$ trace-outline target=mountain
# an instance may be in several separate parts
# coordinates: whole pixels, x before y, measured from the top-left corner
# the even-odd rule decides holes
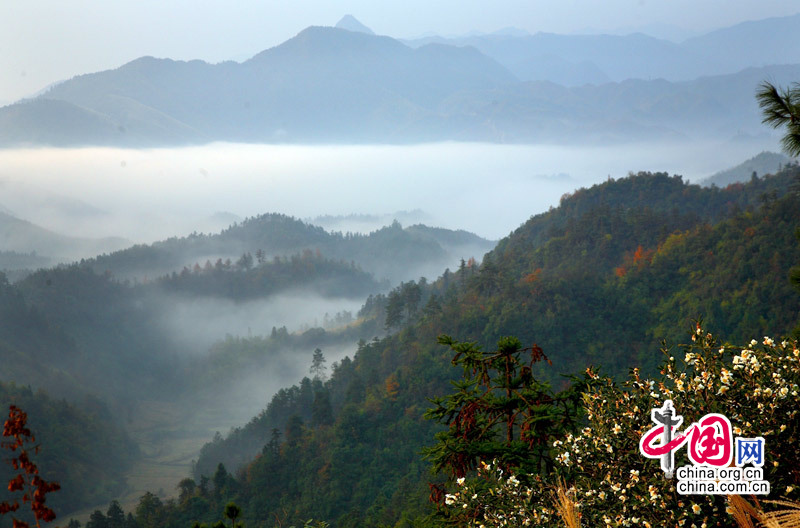
[[[240,64],[229,62],[213,65],[198,61],[185,62],[143,57],[114,70],[76,77],[57,85],[40,98],[0,109],[0,138],[3,144],[37,143],[54,144],[109,144],[140,145],[198,143],[216,140],[243,141],[341,141],[408,140],[402,129],[412,123],[436,117],[435,108],[444,97],[461,90],[488,89],[516,80],[508,71],[476,50],[434,45],[414,50],[393,39],[328,27],[310,27],[291,39]]]
[[[687,71],[686,53],[677,44],[640,34],[622,36],[608,35],[563,35],[541,32],[534,35],[521,36],[492,34],[448,39],[440,37],[431,37],[405,42],[413,47],[433,43],[474,47],[503,65],[522,80],[545,80],[568,86],[577,86],[587,82],[595,84],[632,78],[642,79],[665,78],[682,80],[695,77],[700,73]],[[549,73],[547,64],[559,65],[559,69]],[[568,67],[574,68],[574,72],[569,74]]]
[[[768,152],[764,151],[736,166],[716,173],[701,181],[701,185],[716,185],[722,187],[739,182],[743,183],[750,180],[755,173],[756,176],[775,173],[792,161],[791,159],[781,153]]]
[[[620,35],[596,34],[564,35],[545,33],[530,35],[515,33],[499,33],[449,38],[435,36],[403,41],[413,47],[429,44],[433,42],[457,46],[472,46],[504,66],[521,79],[534,81],[545,80],[568,86],[579,86],[586,83],[620,82],[629,79],[665,79],[671,81],[687,81],[702,76],[731,74],[750,67],[800,63],[800,47],[795,36],[800,19],[797,15],[746,22],[718,30],[677,43],[639,33]]]
[[[284,514],[288,522],[310,517],[333,521],[337,527],[422,526],[431,506],[426,502],[432,477],[418,452],[434,442],[435,425],[421,418],[431,399],[451,392],[462,371],[451,364],[452,352],[435,343],[438,334],[445,333],[492,350],[499,337],[516,334],[524,344],[539,344],[553,365],[536,364],[535,375],[562,388],[566,382],[562,374],[580,374],[589,364],[622,378],[633,364],[641,367],[642,377],[655,372],[663,339],[673,348],[698,316],[717,338],[743,343],[756,336],[788,334],[798,323],[800,296],[789,282],[788,270],[800,260],[800,248],[795,237],[800,197],[789,190],[800,173],[792,166],[774,175],[725,189],[695,186],[663,173],[641,173],[579,190],[563,199],[559,207],[532,218],[499,243],[480,266],[471,264],[422,286],[417,302],[395,334],[360,345],[354,357],[338,362],[329,379],[307,379],[276,394],[261,414],[225,436],[218,435],[203,448],[194,478],[213,477],[226,492],[212,498],[203,518],[212,519],[231,497],[242,507],[242,519],[251,522]],[[186,521],[198,512],[187,506],[167,507],[163,512]],[[392,291],[402,300],[404,286]]]
[[[679,44],[642,35],[524,35],[508,32],[451,39],[435,37],[406,42],[340,27],[309,27],[290,39],[243,62],[213,64],[143,57],[113,70],[79,76],[56,85],[41,96],[0,109],[0,145],[114,145],[137,146],[196,144],[214,141],[394,143],[449,140],[517,143],[536,142],[572,143],[705,138],[727,139],[732,135],[767,135],[752,95],[758,83],[768,78],[781,85],[798,80],[800,55],[789,30],[796,18],[788,17],[740,25]],[[727,53],[741,48],[753,35],[773,35],[750,46],[748,53]],[[345,18],[341,25],[357,28],[355,19]]]
[[[717,73],[731,73],[745,68],[779,64],[793,64],[800,63],[800,43],[795,35],[800,22],[800,13],[791,16],[777,17],[754,21],[748,21],[686,40],[680,45],[684,50],[699,58],[707,69],[705,74],[710,75]]]
[[[354,17],[348,14],[343,17],[339,21],[335,26],[336,28],[356,32],[364,33],[370,35],[374,35],[374,33],[371,29],[364,25]]]
[[[68,261],[122,248],[129,244],[123,239],[115,238],[93,239],[67,236],[56,233],[6,213],[0,212],[0,246],[6,252],[31,253],[57,261]]]

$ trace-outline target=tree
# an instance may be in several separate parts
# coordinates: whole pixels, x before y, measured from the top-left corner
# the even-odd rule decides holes
[[[146,528],[155,528],[163,526],[163,518],[164,510],[162,501],[157,496],[150,492],[146,492],[141,498],[136,507],[136,520],[139,527]]]
[[[235,520],[241,513],[241,509],[233,502],[229,502],[225,507],[224,514],[227,518],[231,520],[231,528],[236,528],[236,524]]]
[[[420,286],[413,281],[403,285],[401,294],[407,317],[409,320],[416,313],[422,296],[422,291]]]
[[[30,429],[26,427],[27,419],[27,414],[13,404],[9,408],[9,418],[4,422],[3,437],[13,439],[1,443],[2,448],[7,449],[16,454],[10,461],[12,468],[19,473],[8,482],[8,491],[12,493],[18,491],[23,493],[22,503],[30,502],[30,507],[34,515],[36,527],[40,527],[40,521],[49,522],[56,518],[55,512],[45,505],[47,493],[59,490],[60,484],[53,482],[48,482],[40,477],[37,465],[31,460],[30,456],[39,452],[39,447],[30,445],[35,443],[35,438]],[[21,505],[16,499],[13,503],[7,501],[0,503],[0,515],[17,511]],[[28,523],[12,517],[14,528],[28,528]]]
[[[125,522],[125,515],[118,501],[112,500],[107,511],[106,516],[107,524],[108,528],[124,528]]]
[[[800,156],[800,83],[793,83],[790,88],[786,88],[782,90],[768,82],[763,82],[760,86],[756,96],[764,117],[762,122],[775,128],[786,127],[786,132],[781,141],[782,148],[789,155],[793,157]]]
[[[576,381],[570,389],[555,395],[547,384],[537,381],[532,374],[532,366],[541,361],[549,362],[539,346],[523,348],[520,341],[514,337],[500,338],[496,351],[484,352],[473,343],[456,342],[448,336],[440,336],[439,342],[450,347],[455,353],[451,364],[463,367],[463,380],[454,381],[455,392],[443,398],[431,399],[434,406],[425,413],[425,418],[447,425],[447,429],[436,434],[437,444],[424,450],[435,471],[449,471],[453,477],[463,477],[469,472],[477,468],[480,461],[496,459],[505,469],[522,468],[526,474],[546,473],[552,465],[550,438],[575,427],[583,384]],[[529,354],[529,360],[522,360],[523,351]]]
[[[326,376],[325,372],[326,368],[325,364],[326,360],[325,359],[322,351],[320,348],[316,348],[313,353],[312,362],[311,366],[309,370],[315,380],[325,381],[324,380]]]
[[[194,496],[197,486],[194,480],[190,478],[185,478],[178,483],[177,488],[179,491],[179,502],[183,503],[193,496]]]
[[[268,443],[262,448],[262,454],[267,455],[271,455],[274,457],[278,455],[280,450],[280,441],[281,433],[279,429],[274,426],[271,431],[270,439]]]
[[[316,427],[324,425],[329,425],[333,423],[333,417],[329,394],[326,389],[322,389],[322,390],[315,392],[312,407],[312,425]]]
[[[221,497],[223,492],[227,486],[229,477],[228,473],[223,463],[220,462],[217,467],[215,473],[212,478],[212,481],[214,485],[214,492],[216,496]]]
[[[293,446],[299,442],[303,435],[303,421],[301,417],[294,413],[288,420],[286,426],[286,441],[288,445]]]
[[[87,521],[86,528],[109,528],[108,520],[104,514],[99,510],[95,510],[90,516],[89,520]]]
[[[253,267],[253,259],[252,255],[248,252],[244,253],[237,262],[236,265],[241,269],[248,271]]]
[[[390,291],[387,297],[385,320],[385,328],[387,331],[394,327],[399,326],[403,320],[403,314],[404,304],[402,296],[397,289]]]

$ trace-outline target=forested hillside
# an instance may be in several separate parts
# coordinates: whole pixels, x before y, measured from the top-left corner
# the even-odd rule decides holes
[[[210,258],[212,265],[219,259],[236,261],[246,254],[259,263],[279,257],[286,257],[309,250],[330,259],[356,263],[364,270],[373,274],[377,280],[390,279],[395,282],[437,273],[450,262],[460,257],[478,256],[492,248],[494,243],[467,232],[431,228],[419,225],[404,228],[397,222],[367,234],[332,232],[285,215],[265,214],[233,225],[217,234],[194,234],[188,237],[174,238],[148,245],[139,245],[89,260],[88,264],[98,273],[111,272],[115,277],[132,279],[153,278],[196,265],[201,266]]]
[[[450,366],[451,352],[435,342],[443,332],[491,348],[501,335],[519,335],[524,343],[538,343],[552,362],[535,373],[560,389],[566,382],[561,373],[579,373],[590,363],[617,377],[636,364],[651,372],[660,357],[660,340],[676,343],[699,316],[724,339],[744,341],[767,333],[787,336],[798,323],[800,297],[789,282],[789,269],[800,261],[800,245],[794,235],[800,222],[800,196],[796,193],[799,170],[794,165],[778,174],[721,189],[699,187],[661,173],[642,173],[574,192],[552,211],[531,218],[484,258],[483,264],[468,263],[419,288],[419,294],[409,297],[400,286],[382,301],[385,310],[392,294],[403,309],[403,300],[413,298],[416,308],[405,313],[400,329],[389,337],[361,343],[354,357],[335,364],[329,378],[305,379],[300,385],[278,392],[262,414],[224,438],[219,436],[203,450],[194,479],[182,483],[182,500],[158,510],[165,525],[180,526],[195,519],[212,521],[229,499],[243,506],[243,520],[255,525],[274,518],[288,524],[312,517],[334,521],[336,526],[407,526],[428,514],[428,466],[420,457],[421,447],[431,444],[436,427],[422,418],[431,397],[447,394],[460,372]],[[236,454],[260,445],[260,453],[245,466],[224,468],[218,462],[242,460]]]
[[[103,402],[93,397],[81,398],[77,404],[54,399],[41,390],[35,392],[29,387],[0,383],[0,407],[4,412],[1,420],[6,420],[8,406],[13,404],[27,411],[29,416],[28,427],[34,431],[37,445],[41,446],[40,453],[33,455],[43,479],[57,481],[62,489],[48,496],[48,505],[58,511],[72,511],[115,498],[125,489],[124,473],[138,454],[136,445],[120,426]],[[0,481],[6,483],[14,473],[10,464],[0,464]],[[4,485],[0,493],[0,503],[11,496]],[[0,523],[4,526],[11,526],[10,518],[2,517]],[[10,458],[11,452],[3,449],[3,460]]]
[[[558,207],[529,219],[479,262],[469,257],[434,280],[403,281],[388,293],[355,263],[326,258],[324,248],[349,247],[355,253],[385,259],[422,241],[418,256],[475,242],[472,235],[417,226],[405,229],[396,224],[368,236],[330,234],[280,215],[249,220],[218,235],[186,237],[73,265],[37,271],[17,284],[0,283],[0,343],[5,379],[28,380],[75,401],[107,400],[110,412],[99,403],[86,405],[101,439],[118,434],[119,463],[96,475],[106,489],[119,489],[121,472],[136,455],[118,427],[142,419],[139,401],[168,402],[188,415],[251,401],[268,379],[297,379],[297,357],[313,368],[306,379],[278,391],[251,422],[215,438],[202,449],[193,474],[181,483],[179,501],[163,502],[154,494],[142,500],[159,525],[181,527],[196,520],[213,521],[230,499],[243,506],[245,522],[257,526],[269,518],[292,524],[312,516],[346,526],[403,525],[428,514],[428,463],[420,458],[420,450],[431,443],[437,426],[422,418],[431,398],[446,394],[459,374],[450,364],[451,351],[435,343],[442,333],[491,349],[501,336],[518,335],[525,344],[538,344],[552,363],[538,362],[533,373],[559,391],[568,385],[564,374],[580,374],[589,364],[619,378],[634,364],[652,373],[660,358],[660,340],[675,344],[698,316],[722,338],[743,341],[759,335],[789,334],[799,321],[800,297],[789,282],[789,269],[800,261],[798,167],[792,164],[779,173],[722,188],[696,186],[664,173],[638,173],[566,194]],[[252,302],[266,302],[296,287],[323,296],[368,296],[359,312],[326,313],[319,328],[290,332],[284,325],[262,335],[222,335],[212,319],[191,319],[178,324],[172,312],[211,298],[244,316],[260,317]],[[112,272],[98,274],[93,267],[106,263],[150,265],[192,252],[208,254],[208,247],[235,247],[250,246],[235,260],[208,258],[184,269],[141,281],[118,281]],[[319,253],[308,248],[291,256],[268,255],[258,242],[288,249],[299,233],[323,246]],[[79,478],[69,496],[79,504],[107,497]],[[66,461],[67,480],[91,462]],[[358,340],[356,351],[325,364],[323,353],[340,354]]]

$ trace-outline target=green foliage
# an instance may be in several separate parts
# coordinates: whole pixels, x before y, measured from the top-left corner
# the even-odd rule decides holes
[[[734,435],[748,438],[765,437],[765,479],[770,481],[772,494],[796,500],[800,482],[796,470],[800,463],[797,447],[800,422],[797,418],[800,380],[800,352],[796,341],[777,342],[767,336],[759,343],[753,340],[747,346],[722,344],[698,325],[691,333],[691,342],[679,348],[684,360],[675,359],[667,349],[660,376],[650,379],[641,377],[636,370],[623,385],[590,371],[592,382],[583,399],[588,422],[585,428],[554,442],[560,464],[559,472],[565,476],[573,502],[578,506],[583,526],[679,526],[683,525],[730,526],[734,523],[726,511],[725,496],[706,495],[684,496],[677,494],[674,480],[665,479],[658,461],[643,457],[639,451],[639,439],[653,426],[649,410],[662,406],[666,399],[672,399],[686,426],[707,413],[722,413],[730,419]],[[500,527],[504,518],[519,515],[535,526],[560,527],[564,524],[556,515],[550,499],[555,479],[537,480],[524,489],[496,473],[481,476],[489,481],[461,482],[462,488],[448,498],[448,514],[470,526]],[[688,462],[682,449],[675,458],[676,468]]]
[[[48,497],[48,502],[58,513],[63,514],[107,500],[124,489],[123,475],[138,454],[134,443],[117,424],[108,409],[96,399],[86,397],[80,405],[70,404],[63,400],[52,400],[44,391],[33,392],[30,388],[0,383],[0,408],[7,408],[12,403],[26,410],[29,416],[29,427],[36,432],[37,442],[45,447],[37,457],[37,462],[42,478],[58,480],[62,487],[61,491]],[[11,467],[3,462],[0,466],[0,478],[9,481]],[[4,488],[0,493],[0,502],[8,497]]]
[[[447,471],[454,477],[463,477],[477,468],[480,460],[495,460],[503,467],[520,469],[529,474],[547,473],[552,466],[550,451],[550,439],[574,427],[578,417],[577,410],[582,384],[576,383],[568,390],[554,396],[549,386],[536,380],[532,374],[533,364],[548,359],[537,345],[524,348],[518,338],[506,337],[499,339],[496,351],[485,352],[471,343],[458,343],[448,336],[441,336],[438,343],[446,345],[455,353],[452,364],[463,368],[464,378],[453,383],[455,391],[446,397],[431,399],[434,406],[425,413],[425,418],[447,426],[445,430],[436,434],[437,444],[423,451],[432,464],[434,472]]]
[[[286,523],[300,524],[308,517],[331,520],[338,527],[422,524],[428,513],[428,471],[418,456],[424,442],[445,428],[421,417],[431,397],[445,398],[453,392],[452,352],[435,344],[439,334],[460,335],[486,350],[494,350],[499,339],[512,333],[525,343],[538,342],[554,365],[532,364],[531,373],[539,382],[549,382],[556,395],[568,386],[561,373],[580,372],[592,364],[602,366],[605,374],[621,380],[630,366],[641,365],[644,376],[658,373],[660,339],[678,340],[687,322],[705,312],[728,340],[744,340],[773,328],[786,333],[797,323],[800,299],[787,280],[789,267],[800,261],[800,249],[793,237],[800,205],[789,192],[798,169],[789,167],[779,174],[723,189],[701,188],[663,174],[642,174],[581,190],[564,199],[560,207],[535,217],[498,245],[483,264],[464,262],[463,269],[445,273],[436,281],[420,284],[420,305],[415,315],[392,327],[392,336],[361,343],[356,356],[336,366],[324,386],[330,396],[333,423],[319,426],[311,417],[315,399],[311,381],[278,393],[264,413],[249,425],[206,446],[203,461],[223,460],[246,443],[258,457],[247,465],[250,454],[225,467],[236,469],[243,519],[271,519],[287,510]],[[306,424],[294,445],[275,440],[272,430],[284,431],[288,419],[296,413]],[[359,316],[380,319],[386,316],[387,295],[369,299]],[[549,490],[536,501],[550,502]]]
[[[762,122],[776,128],[786,127],[786,131],[781,141],[784,152],[793,157],[800,156],[800,83],[795,83],[788,88],[781,90],[768,82],[763,82],[760,86],[756,96],[764,117]]]
[[[367,273],[358,268],[352,263],[338,262],[324,258],[319,254],[306,249],[303,253],[284,258],[276,257],[271,261],[261,263],[254,267],[252,256],[247,252],[241,257],[235,266],[226,264],[219,258],[214,265],[208,260],[203,267],[196,263],[193,268],[184,267],[180,273],[175,272],[160,279],[156,284],[166,291],[186,295],[228,298],[238,301],[267,297],[289,289],[303,287],[325,296],[363,296],[379,288],[378,283]]]

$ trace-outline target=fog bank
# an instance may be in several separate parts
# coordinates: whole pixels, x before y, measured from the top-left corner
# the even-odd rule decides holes
[[[137,150],[108,148],[0,150],[0,181],[10,183],[1,187],[0,207],[26,220],[64,234],[98,237],[119,236],[139,243],[190,233],[219,231],[230,219],[276,211],[305,219],[321,215],[382,214],[393,211],[423,210],[437,226],[470,230],[490,239],[502,238],[532,215],[556,205],[564,193],[633,171],[667,171],[695,181],[740,162],[774,145],[768,143],[683,143],[597,147],[582,147],[443,143],[408,146],[310,146],[215,144],[201,147]]]

